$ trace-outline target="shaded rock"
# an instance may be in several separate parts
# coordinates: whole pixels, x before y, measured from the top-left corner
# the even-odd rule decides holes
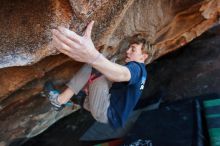
[[[210,97],[216,97],[209,93],[218,93],[220,96],[220,80],[219,76],[220,72],[219,65],[219,55],[220,55],[219,51],[220,44],[219,42],[220,26],[210,30],[206,33],[197,39],[193,41],[189,44],[178,50],[161,58],[149,65],[146,66],[149,72],[149,81],[145,90],[145,94],[142,98],[150,98],[154,93],[164,88],[164,92],[166,93],[165,100],[175,100],[185,98],[191,98],[194,96],[199,96],[200,98],[209,96]],[[46,146],[50,145],[57,146],[61,145],[70,146],[74,145],[79,146],[83,146],[92,145],[91,142],[80,141],[80,139],[90,127],[89,127],[94,120],[91,115],[88,115],[88,112],[80,112],[78,111],[60,120],[41,134],[28,140],[28,141],[21,145],[24,146],[39,146],[37,145]],[[186,116],[184,116],[181,118],[185,123],[186,119]],[[183,115],[185,113],[179,113],[179,110],[175,108],[179,114]],[[107,135],[112,132],[103,132]],[[192,129],[186,129],[186,131],[192,131]],[[182,137],[182,140],[186,140],[186,137]],[[13,143],[15,144],[10,146],[18,145],[18,143]],[[179,106],[182,106],[181,102],[179,102]],[[98,129],[103,126],[97,126]],[[193,126],[192,122],[187,124],[192,124],[191,127]],[[171,126],[173,125],[169,123],[168,125]],[[191,140],[191,135],[186,135],[190,137]],[[96,131],[93,132],[97,134]],[[94,134],[92,137],[94,138]],[[98,131],[101,129],[96,130]],[[165,116],[161,115],[163,117]]]
[[[159,92],[163,92],[166,100],[176,100],[180,99],[193,97],[198,96],[202,96],[210,94],[216,94],[220,95],[220,80],[219,76],[220,72],[220,49],[219,51],[220,43],[219,41],[220,37],[220,26],[218,25],[210,30],[200,37],[184,47],[177,51],[160,58],[158,60],[147,66],[149,78],[148,82],[146,83],[146,87],[144,91],[143,98],[148,98],[152,97],[155,93]]]
[[[42,90],[45,81],[49,79],[53,80],[54,77],[57,84],[64,84],[74,73],[80,66],[77,67],[74,62],[68,61],[61,66],[63,67],[58,67],[54,70],[52,70],[42,78],[34,80],[26,84],[11,94],[6,98],[0,102],[1,107],[0,116],[0,123],[2,131],[0,133],[0,140],[7,143],[11,140],[17,138],[24,137],[31,137],[40,133],[46,129],[56,121],[64,116],[69,114],[73,112],[79,108],[75,109],[68,108],[60,112],[55,112],[50,109],[50,104],[47,99],[40,94]]]
[[[218,1],[201,1],[196,0],[188,1],[187,0],[181,1],[175,1],[171,0],[167,1],[162,1],[158,0],[154,1],[150,1],[137,0],[133,4],[127,11],[123,18],[121,22],[110,37],[108,45],[116,47],[123,39],[129,36],[139,33],[145,34],[151,44],[153,44],[154,48],[153,50],[150,50],[150,57],[148,62],[150,62],[161,56],[178,48],[186,44],[198,36],[218,21],[218,17],[219,13],[218,8]],[[210,17],[203,16],[205,12]],[[122,50],[117,53],[121,54],[125,51]],[[121,49],[126,48],[125,46]]]
[[[0,101],[4,100],[6,97],[26,84],[31,81],[37,79],[39,79],[45,76],[45,73],[50,71],[56,67],[57,67],[70,60],[71,59],[66,56],[62,55],[56,55],[58,56],[49,57],[32,66],[18,67],[13,67],[2,69],[0,69],[0,79],[2,87],[1,89],[0,87]]]
[[[88,0],[77,1],[73,0],[56,0],[52,1],[48,0],[43,1],[35,0],[36,1],[1,0],[0,16],[1,20],[0,25],[0,59],[0,87],[0,128],[2,129],[0,133],[0,144],[6,145],[14,139],[19,138],[31,137],[40,133],[60,118],[76,110],[67,109],[62,113],[57,113],[57,117],[54,121],[48,101],[40,94],[46,80],[52,80],[56,83],[56,87],[61,90],[63,89],[65,84],[80,67],[83,64],[74,61],[64,55],[57,55],[58,53],[51,44],[51,29],[61,25],[82,34],[86,26],[91,20],[95,20],[92,37],[98,49],[110,58],[114,58],[118,62],[123,63],[123,55],[128,45],[128,38],[138,33],[144,34],[149,42],[153,45],[153,49],[149,50],[150,56],[148,63],[186,44],[218,22],[219,14],[219,0],[211,0],[207,1],[203,0],[153,0],[104,0],[100,1]],[[204,75],[197,74],[198,78]],[[150,94],[155,91],[149,91]],[[171,86],[175,87],[176,83]]]

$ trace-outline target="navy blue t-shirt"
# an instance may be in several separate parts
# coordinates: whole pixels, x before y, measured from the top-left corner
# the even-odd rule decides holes
[[[130,62],[125,65],[129,70],[131,74],[131,79],[127,82],[114,82],[110,90],[111,97],[110,98],[110,106],[109,106],[107,114],[109,122],[114,128],[123,127],[129,115],[133,110],[139,99],[141,95],[147,77],[147,73],[145,68],[145,64],[132,61],[133,62]]]

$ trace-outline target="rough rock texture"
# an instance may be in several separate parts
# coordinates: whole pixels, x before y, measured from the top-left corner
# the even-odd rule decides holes
[[[210,93],[216,93],[220,96],[220,76],[219,78],[220,70],[220,40],[220,25],[213,28],[197,39],[188,44],[175,52],[173,52],[159,59],[151,64],[147,65],[149,80],[146,84],[144,91],[143,99],[148,98],[155,97],[160,94],[154,94],[163,88],[163,91],[165,96],[165,100],[174,100],[186,98],[192,98],[196,96],[201,97],[216,97],[216,95]],[[60,120],[46,131],[36,137],[30,139],[21,146],[50,146],[48,145],[57,146],[63,145],[68,146],[81,146],[92,145],[91,142],[88,144],[79,140],[82,135],[87,131],[94,119],[92,119],[88,112],[82,112],[78,111]],[[16,146],[23,141],[19,140],[14,142],[11,146]],[[186,136],[181,140],[187,140]],[[169,141],[175,141],[175,138]],[[96,128],[103,128],[102,126],[98,127]],[[187,132],[191,129],[186,129]],[[109,133],[105,132],[106,136]],[[204,142],[208,145],[207,141]],[[155,145],[155,142],[152,143]]]
[[[0,120],[1,130],[0,135],[0,140],[7,143],[16,138],[24,137],[30,137],[34,136],[38,134],[62,117],[71,113],[78,109],[77,107],[72,108],[68,108],[60,112],[55,112],[50,109],[50,105],[44,96],[43,97],[40,93],[46,80],[54,80],[56,85],[67,81],[81,65],[77,63],[72,61],[68,57],[65,61],[63,55],[59,55],[54,58],[48,58],[36,64],[31,68],[16,67],[16,73],[13,68],[7,68],[7,70],[3,70],[1,77],[3,76],[7,76],[7,74],[14,72],[16,76],[10,76],[8,80],[4,80],[7,78],[3,78],[1,86],[11,90],[11,92],[5,93],[9,96],[2,96],[1,103]],[[57,66],[58,62],[53,59],[59,60],[59,65],[63,66]],[[64,63],[60,60],[61,57]]]
[[[158,60],[147,66],[149,78],[148,82],[146,83],[146,87],[144,91],[143,98],[147,97],[152,97],[158,92],[163,92],[166,100],[177,100],[185,98],[189,98],[198,96],[203,97],[210,94],[216,94],[220,97],[220,56],[220,25],[217,25],[201,36],[197,39],[183,47],[177,51],[160,58]]]
[[[116,46],[125,38],[133,35],[137,33],[145,34],[148,39],[150,43],[154,45],[154,49],[149,52],[151,56],[148,62],[150,62],[157,58],[182,46],[198,36],[214,24],[217,20],[219,12],[219,1],[208,1],[190,0],[192,1],[184,0],[179,1],[173,0],[156,0],[152,1],[136,0],[133,4],[127,11],[121,22],[115,30],[112,36],[109,41],[108,45]],[[119,54],[123,54],[121,50]],[[125,46],[121,48],[126,48]]]
[[[47,0],[43,1],[39,0],[31,0],[33,1],[26,0],[22,1],[18,0],[1,0],[0,17],[1,20],[0,25],[0,45],[0,68],[11,66],[17,66],[26,65],[38,61],[46,56],[56,53],[55,52],[50,43],[51,39],[51,34],[50,30],[55,27],[59,25],[63,25],[68,27],[71,21],[71,9],[67,0],[60,1],[58,0],[53,1]]]
[[[62,25],[82,34],[87,23],[92,20],[95,20],[95,25],[93,31],[93,39],[97,47],[108,57],[112,57],[119,62],[123,62],[123,55],[128,43],[128,38],[135,34],[140,33],[145,35],[148,40],[154,47],[150,52],[150,57],[148,62],[151,62],[159,57],[172,51],[189,42],[218,22],[220,7],[220,0],[122,0],[84,0],[80,1],[72,0],[46,0],[42,1],[38,0],[22,0],[2,0],[0,3],[0,44],[0,108],[0,145],[5,145],[16,138],[27,137],[31,137],[43,131],[58,119],[74,111],[70,109],[60,113],[51,114],[48,102],[40,93],[42,91],[43,85],[47,80],[53,80],[62,91],[62,87],[79,68],[81,64],[75,62],[64,55],[58,55],[51,43],[51,29],[56,27]],[[54,114],[57,117],[53,119]]]
[[[113,46],[114,48],[118,48],[118,44],[124,39],[137,33],[144,33],[150,42],[155,45],[155,49],[151,51],[152,57],[150,61],[173,50],[190,41],[206,30],[216,22],[217,22],[219,11],[219,0],[212,0],[208,1],[202,0],[183,0],[179,1],[173,0],[110,0],[95,1],[91,0],[87,1],[63,0],[64,1],[58,0],[53,1],[49,0],[41,1],[37,0],[35,1],[3,0],[1,2],[0,17],[2,21],[0,23],[0,39],[1,46],[0,49],[0,68],[12,66],[20,66],[34,63],[49,55],[56,53],[56,52],[51,43],[51,29],[59,25],[63,25],[76,31],[80,34],[82,33],[87,23],[92,20],[96,20],[96,24],[94,28],[93,38],[97,47],[105,45],[106,46]]]

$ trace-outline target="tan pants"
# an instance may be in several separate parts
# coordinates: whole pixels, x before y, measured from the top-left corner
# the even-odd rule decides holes
[[[102,75],[94,80],[89,86],[89,94],[86,98],[83,105],[86,110],[90,111],[94,118],[98,121],[102,123],[108,123],[107,112],[107,110],[110,104],[110,97],[109,90],[112,84],[106,77]],[[85,86],[89,79],[92,69],[91,65],[85,64],[73,77],[67,84],[68,87],[76,94]]]

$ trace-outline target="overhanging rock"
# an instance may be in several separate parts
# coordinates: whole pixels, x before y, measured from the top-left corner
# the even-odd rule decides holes
[[[137,33],[144,33],[150,42],[154,45],[155,49],[150,53],[152,54],[151,59],[152,60],[178,48],[186,43],[190,42],[194,38],[198,36],[218,21],[219,11],[219,0],[182,0],[184,1],[166,0],[162,1],[158,0],[153,1],[149,0],[109,0],[99,1],[91,0],[87,1],[65,0],[48,0],[42,1],[38,0],[34,1],[3,0],[1,3],[0,16],[1,20],[0,25],[0,39],[1,46],[0,49],[0,68],[15,66],[22,66],[35,63],[47,56],[58,53],[51,44],[51,29],[61,25],[70,28],[81,35],[88,21],[95,20],[95,24],[93,32],[93,39],[97,47],[102,46],[111,46],[115,48],[119,47],[118,44],[124,39]]]
[[[49,104],[47,100],[40,95],[44,82],[50,79],[55,80],[59,87],[69,80],[81,65],[64,55],[59,54],[54,48],[51,43],[51,29],[61,25],[69,28],[75,31],[79,34],[82,34],[86,26],[91,20],[95,20],[92,36],[96,46],[107,56],[114,56],[118,61],[123,60],[123,55],[128,44],[127,39],[135,34],[140,33],[144,34],[148,40],[154,47],[150,52],[150,57],[148,63],[186,44],[217,23],[218,23],[220,8],[220,0],[120,0],[104,0],[100,1],[92,0],[43,0],[25,0],[21,1],[17,0],[2,0],[0,7],[0,44],[0,84],[0,145],[9,143],[16,138],[27,137],[31,137],[41,132],[57,120],[62,117],[74,111],[69,109],[60,114],[55,115],[55,120],[50,116]]]

